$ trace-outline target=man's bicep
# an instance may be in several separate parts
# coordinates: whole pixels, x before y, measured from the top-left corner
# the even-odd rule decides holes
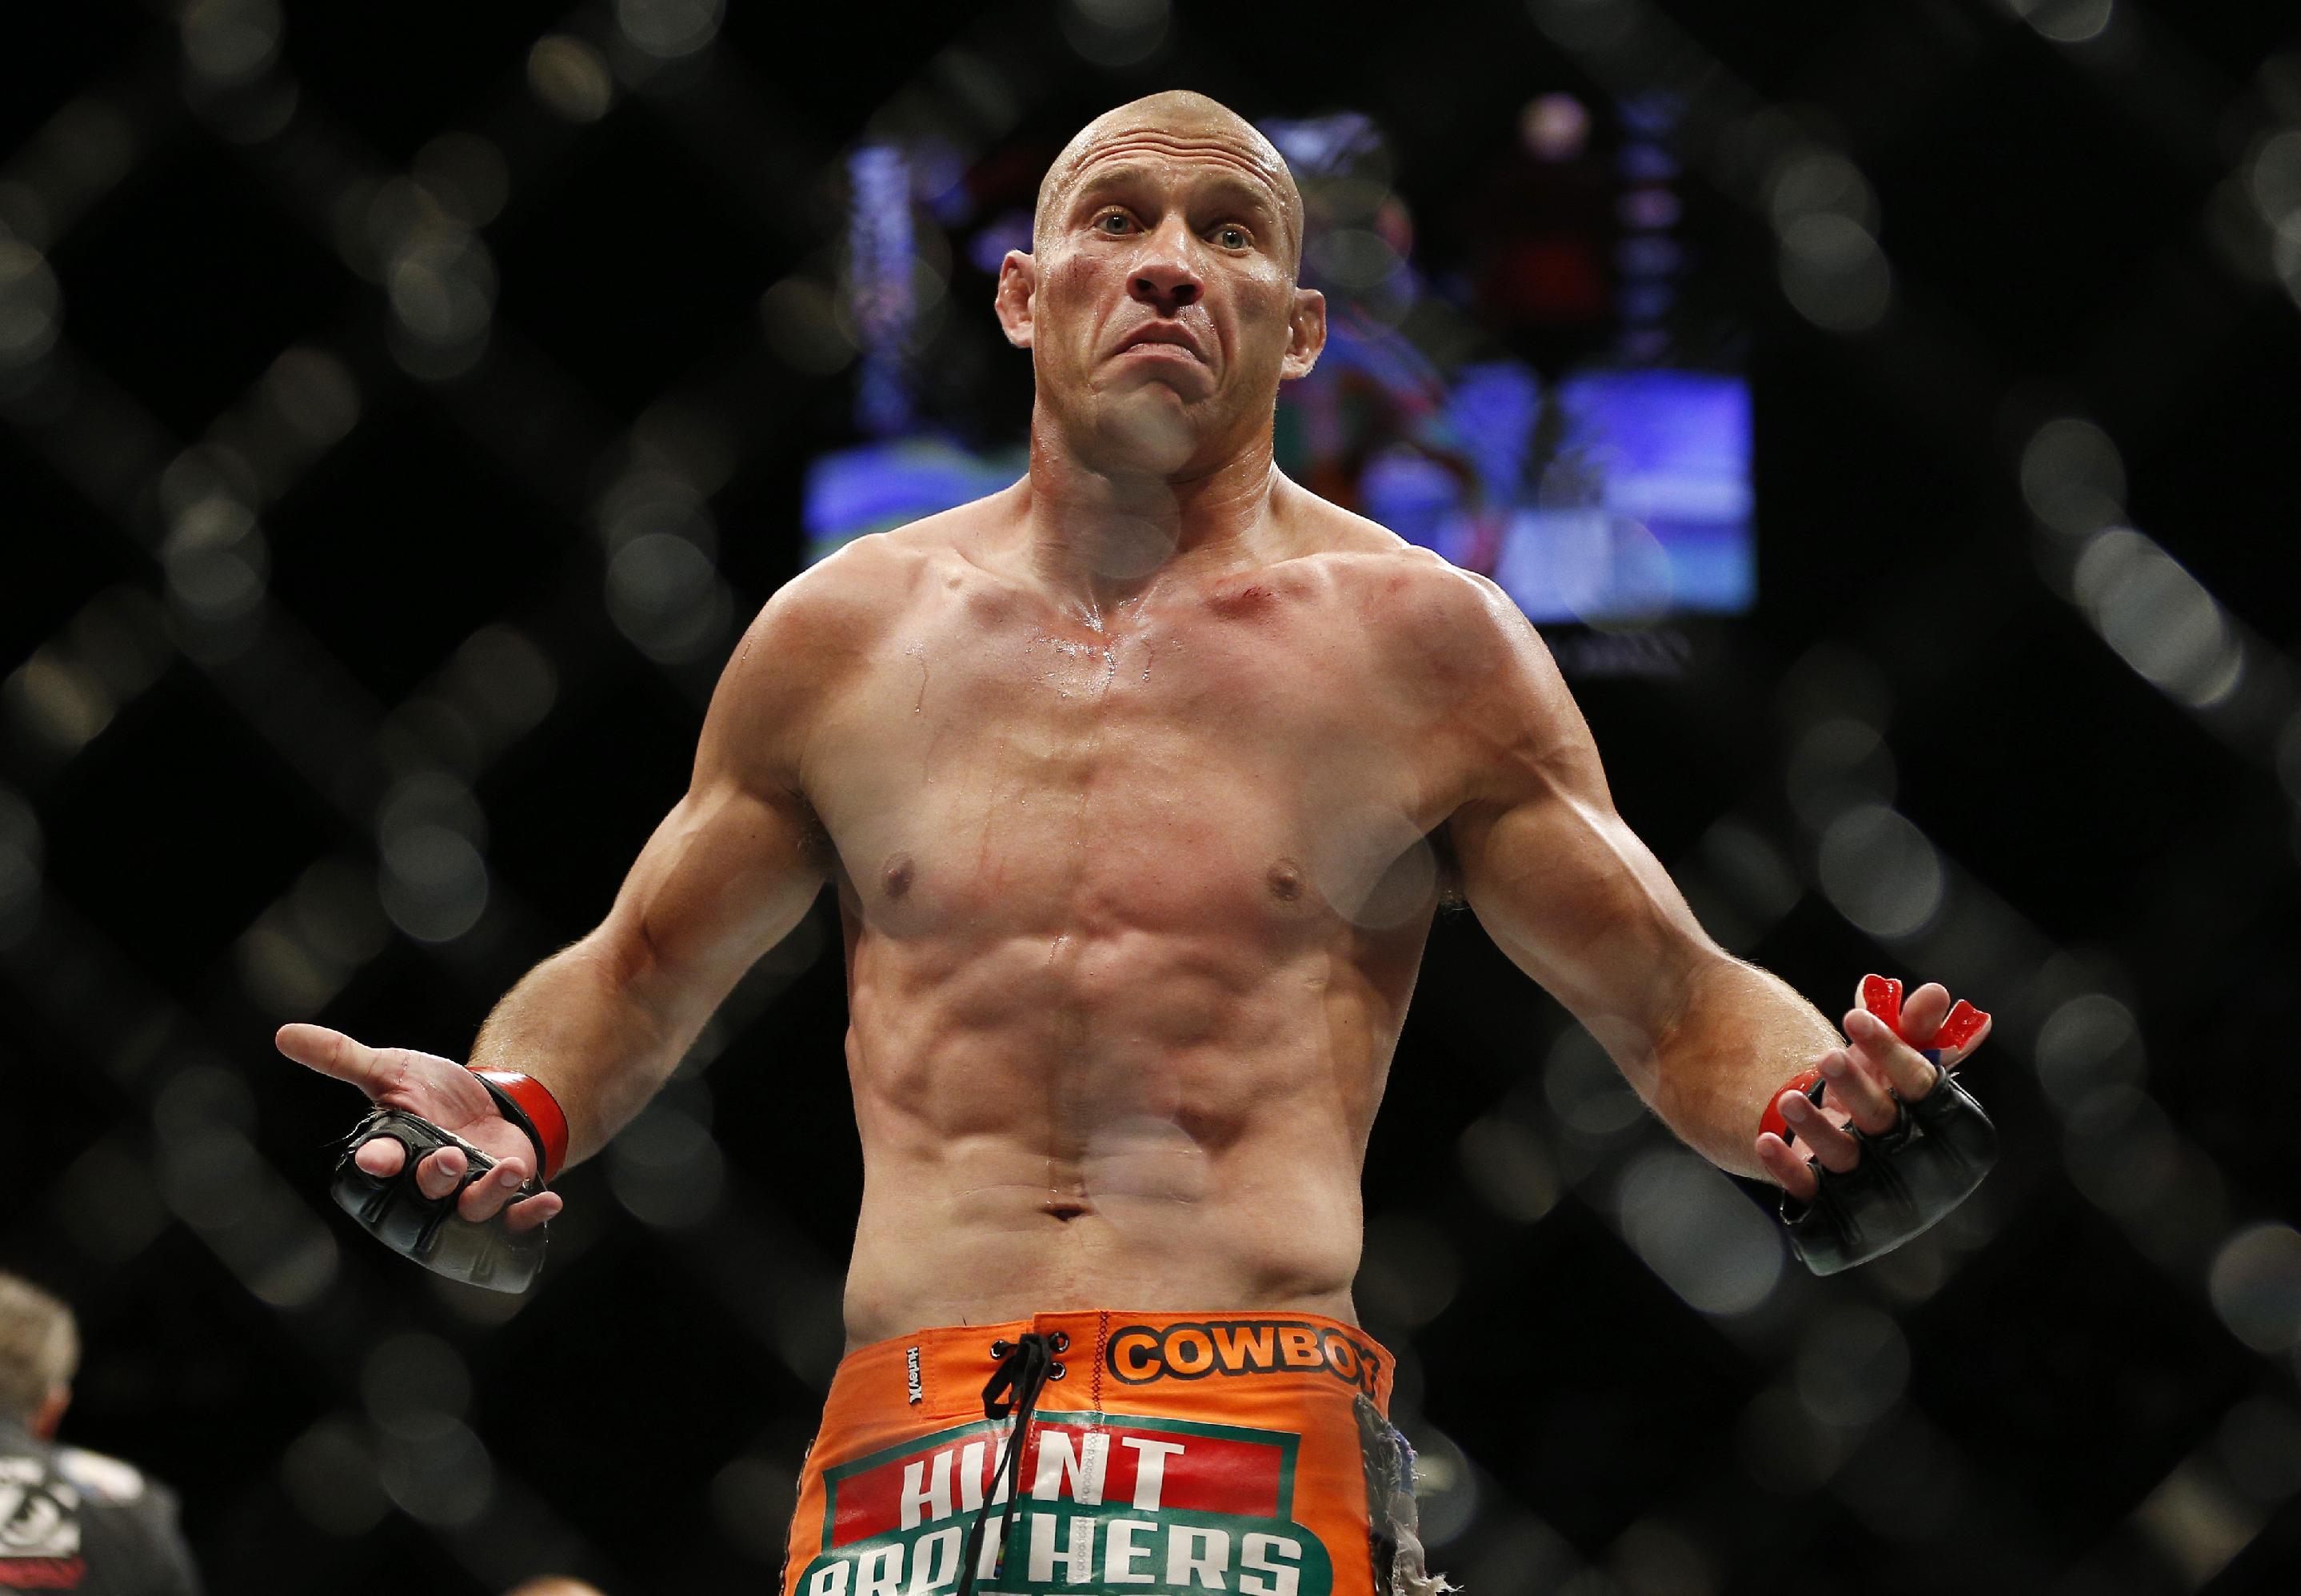
[[[1612,809],[1552,793],[1530,798],[1489,816],[1464,816],[1454,827],[1467,900],[1487,932],[1511,959],[1612,1047],[1633,1040],[1650,1049],[1679,1007],[1685,974],[1712,946],[1660,862]]]
[[[716,781],[691,790],[657,827],[634,864],[599,934],[611,939],[631,980],[643,983],[670,982],[715,1004],[755,960],[797,925],[824,882],[811,815],[797,795],[760,794],[731,781]]]
[[[795,628],[773,602],[747,633],[720,684],[701,733],[690,788],[646,842],[594,939],[624,980],[670,1009],[709,1008],[716,1003],[757,957],[799,924],[824,881],[824,849],[816,816],[799,788],[797,756],[812,695]]]
[[[1520,623],[1499,679],[1502,686],[1483,706],[1489,721],[1480,745],[1491,750],[1474,784],[1475,795],[1453,817],[1451,828],[1468,901],[1498,946],[1603,1040],[1617,1057],[1650,1049],[1679,1011],[1687,977],[1707,957],[1719,956],[1665,869],[1615,809],[1588,727],[1541,642]]]

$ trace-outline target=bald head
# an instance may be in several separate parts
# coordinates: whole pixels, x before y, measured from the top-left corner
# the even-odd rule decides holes
[[[1100,160],[1147,152],[1205,159],[1228,165],[1268,190],[1281,215],[1286,235],[1283,254],[1292,268],[1299,272],[1304,222],[1302,200],[1283,155],[1252,124],[1211,97],[1189,90],[1170,90],[1145,96],[1105,113],[1083,128],[1057,156],[1039,187],[1033,217],[1033,250],[1042,249],[1079,174]]]

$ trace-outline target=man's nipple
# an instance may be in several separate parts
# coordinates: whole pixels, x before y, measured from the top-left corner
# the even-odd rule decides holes
[[[883,868],[882,878],[883,890],[890,899],[899,899],[907,895],[913,883],[916,869],[913,858],[908,852],[899,852],[889,858]]]
[[[1281,902],[1291,903],[1299,899],[1302,894],[1304,879],[1301,867],[1292,858],[1281,857],[1270,865],[1266,876],[1266,885],[1272,897]]]

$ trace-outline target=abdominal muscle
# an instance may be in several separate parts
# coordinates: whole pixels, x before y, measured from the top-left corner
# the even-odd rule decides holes
[[[877,938],[850,919],[852,1024],[848,1046],[866,1179],[845,1301],[850,1349],[932,1325],[1002,1322],[1082,1307],[1160,1311],[1293,1310],[1353,1321],[1350,1288],[1361,1249],[1360,1179],[1364,1147],[1406,994],[1385,995],[1343,954],[1362,937],[1337,923],[1327,945],[1251,949],[1251,929],[1192,939],[1136,933],[1077,940],[1014,939],[954,960],[954,948]]]

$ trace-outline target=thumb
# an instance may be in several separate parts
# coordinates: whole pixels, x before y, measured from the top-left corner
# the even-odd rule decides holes
[[[297,1023],[282,1026],[275,1035],[275,1045],[282,1055],[322,1074],[354,1084],[372,1098],[381,1095],[389,1082],[380,1052],[339,1032],[314,1024]]]

